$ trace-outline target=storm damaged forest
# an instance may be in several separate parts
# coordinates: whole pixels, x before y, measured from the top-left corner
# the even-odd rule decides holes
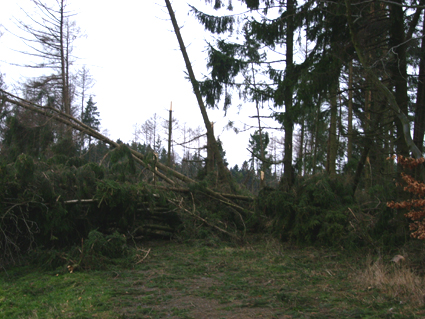
[[[75,17],[64,0],[47,4],[40,0],[33,0],[37,14],[16,22],[24,33],[21,39],[29,44],[27,54],[38,59],[27,68],[42,68],[45,74],[12,85],[4,73],[0,79],[0,266],[5,269],[33,257],[52,267],[63,266],[85,270],[95,267],[85,256],[120,256],[125,249],[151,239],[184,242],[201,239],[212,246],[224,241],[244,246],[253,236],[273,238],[294,245],[315,245],[347,250],[368,249],[375,252],[420,244],[425,235],[423,198],[425,193],[423,161],[425,118],[425,88],[424,1],[377,1],[207,1],[211,12],[201,12],[193,0],[186,12],[216,39],[206,45],[208,74],[198,78],[186,48],[185,40],[169,0],[162,4],[186,68],[181,81],[190,81],[203,121],[198,128],[184,128],[184,142],[177,145],[173,137],[180,129],[170,107],[169,114],[155,115],[136,128],[139,138],[130,143],[111,139],[100,131],[103,107],[96,102],[95,81],[88,68],[74,69],[73,42],[79,35]],[[219,107],[224,112],[237,107],[238,99],[256,108],[256,124],[245,144],[251,155],[230,166],[222,142],[216,135],[208,112]],[[264,125],[263,118],[271,122],[271,126]]]

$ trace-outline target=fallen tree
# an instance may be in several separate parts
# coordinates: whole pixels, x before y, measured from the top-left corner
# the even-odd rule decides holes
[[[42,106],[15,96],[10,93],[0,89],[2,94],[1,98],[3,102],[8,102],[34,112],[38,113],[55,120],[81,132],[116,148],[120,147],[120,145],[102,134],[73,117],[50,106]],[[169,184],[174,186],[179,183],[171,179],[167,176],[171,176],[182,182],[189,184],[197,184],[196,181],[159,162],[149,163],[143,155],[135,150],[131,149],[130,150],[133,156],[136,161]],[[228,204],[236,209],[241,213],[254,213],[237,205],[221,194],[207,187],[202,188],[211,196]]]
[[[126,149],[123,154],[149,172],[157,177],[154,183],[147,183],[147,179],[138,181],[135,174],[131,174],[131,183],[123,182],[115,183],[113,172],[108,172],[108,176],[87,181],[87,175],[97,175],[95,167],[102,167],[105,158],[98,164],[69,164],[58,166],[34,160],[27,156],[20,157],[21,165],[14,164],[14,170],[3,176],[6,182],[5,187],[13,188],[14,183],[20,185],[12,196],[14,199],[7,203],[0,227],[0,244],[10,261],[13,252],[18,252],[23,246],[29,250],[36,241],[33,237],[44,237],[43,246],[51,240],[69,233],[75,240],[102,225],[103,229],[111,231],[121,231],[135,237],[151,235],[170,236],[186,228],[189,234],[198,228],[200,223],[215,232],[233,239],[243,240],[246,229],[246,219],[251,219],[255,213],[249,209],[254,198],[237,194],[228,194],[209,188],[207,184],[196,181],[157,161],[154,156],[146,156],[112,140],[86,125],[77,119],[54,108],[40,105],[23,99],[1,89],[0,98],[2,103],[9,103],[29,111],[37,113],[81,132],[112,147],[108,154]],[[20,167],[36,167],[40,170],[36,173],[18,172]],[[78,175],[90,186],[84,185],[91,191],[79,192],[75,189],[83,187]],[[82,228],[81,232],[71,232],[76,227]],[[25,241],[18,236],[25,233]],[[19,181],[19,175],[27,182]],[[64,244],[69,244],[70,240],[63,240]],[[38,193],[45,187],[44,193]],[[69,192],[65,187],[71,187]],[[37,221],[31,216],[37,216]]]

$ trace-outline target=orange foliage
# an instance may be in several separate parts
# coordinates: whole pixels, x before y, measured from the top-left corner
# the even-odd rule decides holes
[[[415,198],[400,202],[387,202],[388,207],[396,209],[405,209],[410,210],[404,215],[414,221],[409,226],[410,230],[412,231],[411,236],[415,238],[425,240],[425,184],[417,181],[416,179],[409,175],[401,172],[401,176],[406,185],[404,190],[413,194]],[[398,156],[398,163],[406,168],[413,169],[425,162],[424,158],[417,159],[411,158],[406,158],[402,156]]]

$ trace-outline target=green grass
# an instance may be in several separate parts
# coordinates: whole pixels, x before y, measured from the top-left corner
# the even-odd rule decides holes
[[[219,247],[207,247],[199,243],[189,245],[169,242],[145,243],[144,248],[151,248],[149,255],[142,263],[136,264],[137,258],[131,263],[123,262],[118,266],[109,266],[109,270],[67,273],[63,271],[41,271],[34,268],[19,267],[0,274],[0,318],[230,318],[422,318],[425,314],[423,302],[418,302],[406,288],[399,291],[385,282],[379,285],[368,270],[365,256],[323,249],[309,248],[295,249],[272,241],[238,247],[230,244]]]
[[[101,314],[104,312],[109,312],[109,307],[110,293],[112,289],[110,278],[107,272],[102,272],[60,273],[39,271],[28,267],[24,267],[10,270],[6,273],[2,273],[1,277],[0,300],[0,318],[92,318],[92,314]]]

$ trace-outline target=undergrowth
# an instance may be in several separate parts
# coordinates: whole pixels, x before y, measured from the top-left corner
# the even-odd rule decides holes
[[[265,189],[258,195],[258,211],[273,219],[272,231],[283,240],[288,240],[303,243],[311,244],[316,242],[327,245],[339,245],[347,239],[350,213],[347,207],[355,205],[346,185],[342,184],[338,179],[332,180],[324,175],[315,175],[302,181],[288,192],[270,189]]]

